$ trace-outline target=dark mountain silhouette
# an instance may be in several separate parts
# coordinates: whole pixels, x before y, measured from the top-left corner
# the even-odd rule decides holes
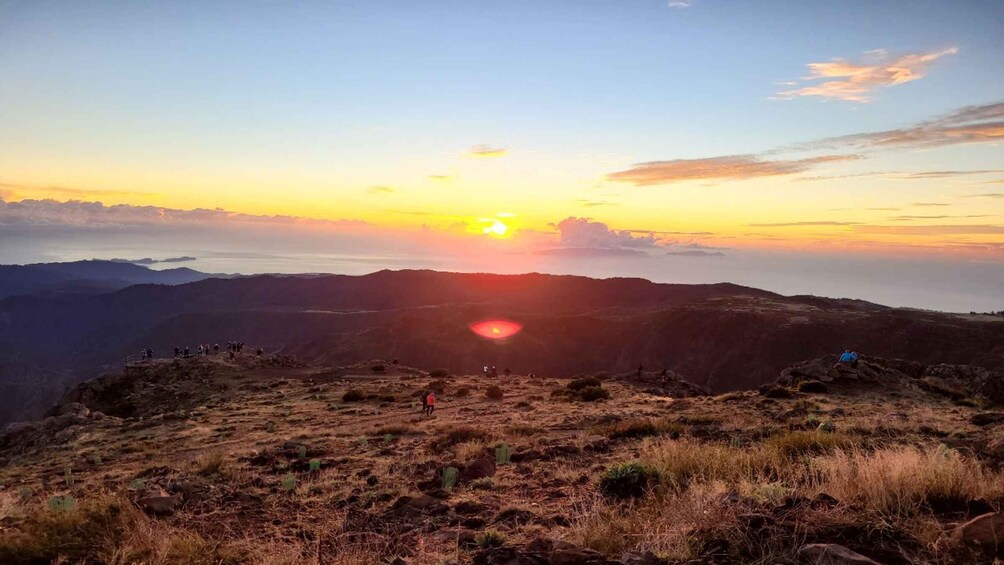
[[[1004,351],[1004,323],[1000,319],[889,308],[861,301],[787,296],[730,284],[698,285],[658,284],[639,279],[593,279],[575,276],[458,274],[429,271],[383,271],[364,276],[314,275],[210,279],[176,286],[138,285],[95,296],[18,296],[0,301],[0,420],[8,421],[41,414],[64,386],[120,366],[148,346],[159,356],[170,356],[173,347],[240,340],[252,347],[293,355],[309,363],[344,365],[363,359],[397,359],[409,365],[476,373],[486,364],[549,376],[636,369],[639,363],[652,370],[667,368],[712,391],[754,388],[775,378],[780,370],[799,360],[850,348],[876,355],[1001,368]],[[501,317],[523,324],[523,331],[502,343],[485,340],[468,330],[472,322]]]
[[[137,284],[182,284],[206,279],[212,277],[224,277],[228,276],[202,273],[188,268],[176,268],[161,270],[153,270],[143,266],[117,260],[87,260],[63,263],[43,263],[24,265],[0,265],[0,298],[25,294],[73,295],[101,293],[120,289]]]

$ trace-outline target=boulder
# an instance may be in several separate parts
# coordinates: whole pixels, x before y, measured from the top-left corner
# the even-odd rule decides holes
[[[971,547],[981,549],[989,555],[1004,556],[1004,513],[992,512],[977,517],[957,527],[952,534],[952,539]]]
[[[469,482],[488,477],[494,476],[497,469],[494,457],[488,456],[484,456],[472,462],[465,467],[460,475],[463,482]]]
[[[806,545],[799,549],[797,553],[799,560],[804,563],[816,565],[879,565],[876,561],[838,544],[826,544],[819,543]]]

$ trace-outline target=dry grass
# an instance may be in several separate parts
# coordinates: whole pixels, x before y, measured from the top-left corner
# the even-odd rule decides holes
[[[909,516],[919,514],[926,507],[948,504],[964,505],[966,501],[979,498],[998,499],[1004,496],[1004,472],[989,470],[978,461],[942,446],[924,449],[908,446],[882,448],[870,454],[857,450],[841,450],[812,460],[817,473],[813,487],[840,500],[858,505],[868,512],[886,516]]]
[[[647,441],[641,445],[639,458],[642,462],[655,468],[662,474],[664,484],[678,490],[683,490],[693,483],[720,482],[729,485],[736,485],[742,482],[754,483],[763,482],[772,482],[791,475],[793,462],[779,454],[776,450],[755,446],[751,448],[735,448],[723,445],[701,443],[695,440],[679,440],[662,439]]]

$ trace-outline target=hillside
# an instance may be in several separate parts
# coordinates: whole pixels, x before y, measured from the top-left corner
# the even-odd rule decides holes
[[[731,284],[699,285],[658,284],[639,279],[599,279],[534,274],[511,276],[410,271],[383,271],[369,275],[259,276],[234,279],[211,279],[176,286],[140,285],[90,297],[12,297],[0,302],[0,383],[6,393],[0,400],[0,422],[37,416],[55,396],[44,392],[114,369],[149,346],[161,358],[176,347],[238,340],[317,364],[340,365],[367,358],[397,359],[415,366],[448,366],[471,374],[487,364],[527,373],[567,376],[586,372],[668,368],[713,391],[755,388],[795,361],[849,348],[881,356],[911,358],[923,362],[971,363],[999,369],[1004,363],[1004,319],[992,317],[972,317],[884,307],[859,301],[784,296]],[[481,340],[467,329],[473,322],[496,318],[513,319],[524,329],[503,344]]]
[[[1004,549],[990,536],[1004,534],[1004,411],[987,396],[1000,394],[1001,376],[982,369],[865,357],[858,368],[833,368],[833,357],[810,360],[788,368],[761,390],[710,396],[671,373],[665,381],[655,372],[607,374],[576,380],[518,376],[490,381],[474,376],[452,376],[376,361],[333,368],[306,365],[287,357],[240,355],[143,362],[72,389],[40,423],[18,425],[0,440],[0,563],[143,563],[372,564],[549,564],[662,565],[686,563],[991,563]],[[424,417],[416,398],[424,391],[437,390],[437,411]],[[489,386],[498,385],[502,397],[490,397]]]
[[[186,267],[155,270],[139,265],[121,261],[86,260],[82,261],[55,263],[42,263],[23,265],[0,265],[0,299],[11,296],[26,295],[71,296],[92,295],[121,289],[136,284],[182,284],[206,279],[212,277],[226,277],[227,275],[213,275],[199,272]]]

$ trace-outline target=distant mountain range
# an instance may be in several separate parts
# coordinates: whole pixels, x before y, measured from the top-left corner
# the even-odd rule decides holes
[[[206,279],[212,277],[224,277],[228,275],[212,275],[186,268],[155,270],[123,260],[87,260],[59,263],[43,263],[23,265],[0,265],[0,298],[31,294],[70,295],[93,294],[117,290],[136,284],[182,284]],[[151,264],[158,261],[143,258],[140,263]],[[177,262],[178,258],[162,262]]]
[[[599,280],[576,276],[463,274],[428,271],[383,271],[363,276],[321,275],[267,275],[223,279],[185,269],[157,271],[122,263],[80,262],[63,269],[59,264],[20,267],[36,274],[37,288],[25,282],[0,302],[0,422],[40,415],[66,386],[122,365],[148,346],[159,356],[170,356],[174,347],[239,340],[251,347],[290,354],[312,363],[342,365],[369,359],[395,359],[412,366],[477,374],[485,364],[548,377],[603,371],[667,368],[715,391],[755,387],[776,378],[780,370],[797,361],[849,348],[884,357],[904,357],[927,363],[948,362],[1002,368],[1004,357],[1004,319],[890,308],[856,300],[785,296],[731,284],[693,285],[660,284],[629,278]],[[501,317],[522,324],[524,330],[505,341],[485,340],[469,330],[471,323]],[[127,276],[148,278],[118,290],[98,292],[97,288],[123,287]]]

